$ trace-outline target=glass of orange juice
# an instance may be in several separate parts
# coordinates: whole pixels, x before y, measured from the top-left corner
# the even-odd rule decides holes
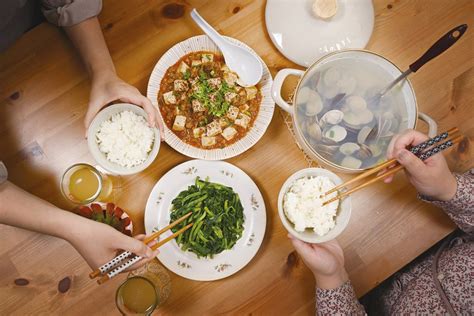
[[[159,294],[153,283],[148,279],[142,276],[133,276],[128,278],[125,282],[121,284],[116,293],[116,303],[117,307],[122,314],[123,315],[150,315],[159,304]]]
[[[171,281],[168,272],[155,260],[152,261],[140,268],[129,273],[128,278],[118,289],[116,293],[116,306],[123,315],[150,315],[154,309],[165,302],[169,296],[171,291]]]
[[[110,198],[113,190],[113,179],[111,176],[101,172],[91,165],[83,163],[79,163],[68,168],[63,175],[61,181],[61,191],[65,198],[76,204],[87,204],[96,201],[106,202]]]

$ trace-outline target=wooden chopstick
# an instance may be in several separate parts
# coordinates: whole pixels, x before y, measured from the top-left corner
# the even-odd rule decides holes
[[[167,226],[160,230],[152,234],[144,239],[144,243],[147,244],[155,239],[159,236],[164,232],[172,228],[186,219],[190,216],[191,216],[192,212],[191,211],[189,212],[177,220],[173,222]]]
[[[387,161],[365,172],[346,182],[339,185],[324,193],[322,197],[327,195],[349,185],[371,175],[380,171],[387,168],[392,165],[398,165],[398,161],[394,158]],[[457,127],[454,127],[445,132],[438,135],[424,142],[417,145],[409,150],[416,155],[422,150],[427,148],[449,137],[455,136],[459,131]]]
[[[324,193],[322,196],[325,196],[340,189],[360,180],[391,166],[392,164],[396,164],[398,163],[396,159],[391,159],[365,172],[346,182],[339,185]]]
[[[102,284],[106,282],[123,271],[131,266],[137,262],[143,259],[142,257],[138,256],[135,255],[134,257],[117,267],[110,271],[99,279],[97,280],[98,284]],[[193,226],[193,223],[191,223],[186,226],[182,228],[175,233],[174,233],[163,240],[156,244],[151,247],[154,251],[155,250],[171,240],[175,238],[186,231],[188,229]]]
[[[92,279],[100,275],[105,273],[119,264],[125,259],[133,255],[130,251],[125,251],[120,254],[111,260],[89,274],[89,277]],[[189,212],[177,220],[160,230],[146,237],[143,242],[147,244],[155,239],[159,236],[164,232],[172,228],[186,219],[193,213]]]
[[[362,174],[351,180],[336,187],[336,190],[345,187],[349,184],[353,183],[358,180],[365,178],[370,175],[395,163],[396,163],[396,166],[379,175],[372,179],[344,192],[342,192],[335,197],[323,202],[323,206],[340,199],[371,184],[387,177],[405,168],[396,161],[397,160],[392,159]],[[425,152],[419,154],[420,159],[425,160],[433,155],[438,153],[450,147],[455,144],[459,143],[463,137],[462,135],[459,135],[449,139],[445,142],[437,146],[432,148]],[[324,194],[324,196],[330,193],[336,191],[333,189]],[[447,139],[444,137],[437,141],[438,142],[443,139]],[[437,143],[431,141],[432,139],[429,140],[432,144]],[[458,133],[455,130],[453,133],[454,134]]]
[[[399,171],[404,168],[402,165],[397,165],[396,167],[389,169],[389,171],[378,176],[351,189],[347,191],[342,192],[338,195],[337,196],[326,201],[322,203],[323,206],[340,199],[348,195],[365,187],[373,183],[382,179]]]
[[[175,238],[194,225],[191,223],[186,226],[182,228],[175,233],[174,233],[151,247],[152,250],[156,250],[157,249],[166,243]]]

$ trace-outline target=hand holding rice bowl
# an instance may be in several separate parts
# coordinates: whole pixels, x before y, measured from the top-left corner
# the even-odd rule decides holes
[[[104,109],[96,116],[88,130],[88,141],[89,149],[97,162],[106,170],[112,173],[122,175],[128,175],[140,172],[148,167],[157,156],[160,144],[160,137],[158,129],[149,127],[146,119],[147,115],[143,109],[137,106],[130,104],[115,104]]]
[[[283,225],[292,235],[301,240],[310,243],[322,243],[336,238],[345,228],[349,221],[351,213],[351,202],[350,197],[334,202],[322,207],[322,202],[330,197],[335,196],[336,192],[321,200],[320,195],[336,185],[342,183],[342,180],[335,174],[327,170],[319,168],[309,168],[301,170],[290,176],[283,185],[278,198],[278,205],[279,215]]]

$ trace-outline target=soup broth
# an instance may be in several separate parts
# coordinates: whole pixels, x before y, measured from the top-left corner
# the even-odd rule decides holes
[[[326,160],[344,167],[354,169],[362,169],[370,167],[385,160],[385,154],[389,143],[393,135],[408,127],[407,113],[404,99],[400,86],[395,87],[379,100],[373,97],[393,81],[393,77],[380,66],[367,60],[341,59],[327,62],[306,75],[300,85],[296,100],[296,121],[304,135],[307,143]]]

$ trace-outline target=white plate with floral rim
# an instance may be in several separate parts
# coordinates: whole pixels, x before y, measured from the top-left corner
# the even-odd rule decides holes
[[[258,85],[262,94],[262,100],[257,118],[245,137],[234,143],[221,149],[209,149],[209,150],[198,148],[184,142],[164,124],[165,135],[164,136],[166,142],[177,151],[189,157],[207,160],[224,160],[239,155],[255,145],[265,132],[272,119],[275,104],[271,95],[271,89],[273,81],[269,69],[261,58],[247,45],[233,38],[225,37],[230,41],[246,49],[256,55],[261,60],[263,71],[263,75],[261,80]],[[159,107],[158,102],[158,95],[160,88],[160,84],[168,68],[174,65],[180,59],[187,54],[198,51],[206,51],[219,52],[217,46],[205,35],[201,35],[192,37],[175,45],[166,52],[160,59],[155,66],[150,76],[147,89],[147,96],[155,107]]]
[[[229,186],[239,195],[244,211],[244,232],[233,248],[220,253],[211,258],[198,258],[194,253],[181,250],[176,241],[172,240],[160,248],[160,253],[157,257],[163,265],[176,274],[189,279],[199,281],[210,281],[225,278],[237,272],[247,265],[256,254],[263,240],[266,227],[266,211],[263,198],[257,186],[245,172],[233,165],[224,161],[215,162],[200,160],[192,160],[181,164],[168,171],[157,183],[152,190],[147,202],[145,213],[145,228],[147,235],[168,225],[170,221],[171,202],[181,191],[185,190],[195,182],[196,177]],[[160,237],[165,238],[173,233],[168,231]]]

